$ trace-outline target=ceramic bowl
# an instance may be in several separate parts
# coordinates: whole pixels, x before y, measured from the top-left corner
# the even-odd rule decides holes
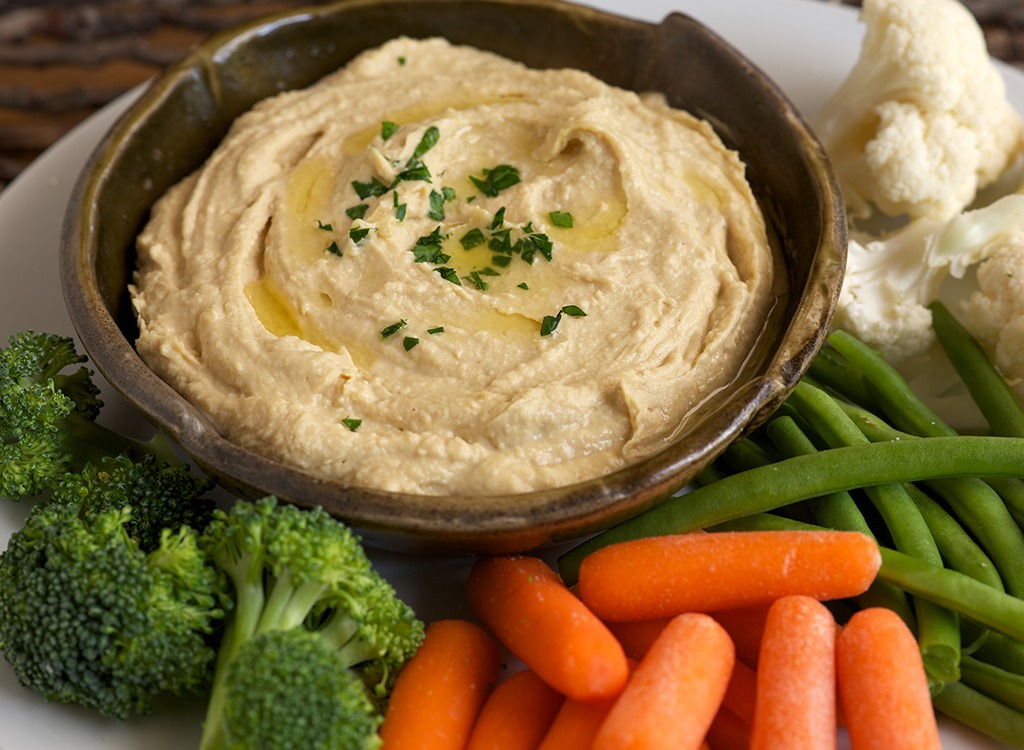
[[[215,36],[154,80],[99,144],[80,178],[68,208],[62,240],[61,280],[69,312],[85,349],[97,369],[120,394],[174,440],[201,467],[231,491],[250,497],[270,494],[307,508],[319,504],[358,530],[370,545],[406,552],[491,553],[529,550],[594,532],[644,510],[684,486],[732,441],[765,418],[800,378],[827,333],[841,282],[845,260],[845,223],[840,196],[824,152],[803,120],[771,81],[740,54],[694,19],[676,13],[653,25],[554,0],[349,0],[280,15]],[[665,451],[615,473],[566,487],[510,496],[456,498],[415,496],[363,489],[315,477],[251,452],[225,439],[207,418],[154,374],[132,348],[137,332],[127,290],[135,262],[135,239],[158,196],[205,161],[235,118],[259,100],[282,90],[308,86],[362,51],[398,36],[438,36],[488,49],[535,67],[576,67],[590,72],[612,84],[640,91],[661,91],[671,103],[708,120],[748,164],[748,177],[782,251],[790,288],[733,386],[704,404],[686,431]]]

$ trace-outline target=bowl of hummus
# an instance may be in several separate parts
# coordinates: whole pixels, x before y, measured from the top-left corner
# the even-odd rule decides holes
[[[526,550],[591,533],[642,511],[684,486],[726,446],[773,411],[806,369],[830,324],[845,260],[845,224],[839,194],[822,149],[790,103],[759,70],[702,25],[679,13],[653,25],[554,0],[350,0],[284,14],[215,36],[153,82],[100,144],[77,185],[66,219],[60,264],[65,297],[84,347],[102,375],[205,470],[233,492],[325,508],[357,529],[369,544],[404,551],[488,553]]]

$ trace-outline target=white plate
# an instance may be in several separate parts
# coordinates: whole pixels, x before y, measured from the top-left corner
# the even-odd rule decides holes
[[[632,0],[624,11],[622,0],[590,0],[592,5],[655,22],[674,10],[685,11],[717,31],[772,76],[805,115],[812,116],[850,68],[858,53],[862,29],[853,10],[835,4],[808,0]],[[0,195],[0,342],[19,330],[30,329],[73,335],[73,328],[64,308],[57,276],[57,249],[63,213],[75,180],[95,144],[134,97],[130,94],[107,106],[47,151]],[[5,662],[0,662],[0,750],[173,750],[198,746],[202,700],[185,700],[166,707],[159,715],[122,722],[106,720],[74,707],[50,705],[19,685]],[[374,553],[374,560],[424,619],[470,616],[461,592],[468,559],[416,558]],[[109,387],[103,392],[107,405],[100,420],[122,430],[146,432],[147,426]],[[947,750],[982,750],[1001,746],[946,721],[941,728]],[[19,526],[30,504],[0,504],[0,545]],[[1011,100],[1024,112],[1024,74],[1005,69]]]

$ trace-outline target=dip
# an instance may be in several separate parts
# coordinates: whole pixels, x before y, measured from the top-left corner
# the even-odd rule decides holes
[[[239,118],[204,166],[162,196],[138,240],[139,262],[131,293],[141,332],[136,347],[146,362],[239,445],[318,475],[369,488],[423,494],[483,495],[522,492],[570,484],[614,471],[668,447],[697,404],[733,382],[782,291],[775,257],[742,163],[705,122],[666,105],[661,97],[616,89],[578,70],[534,70],[495,55],[437,39],[400,39],[369,51],[310,88],[274,95]]]

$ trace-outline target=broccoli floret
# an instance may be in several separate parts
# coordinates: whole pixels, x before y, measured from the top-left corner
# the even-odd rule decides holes
[[[230,747],[225,720],[228,678],[232,664],[250,641],[264,633],[301,629],[313,635],[333,652],[342,664],[359,677],[379,709],[390,692],[398,669],[415,651],[423,637],[423,625],[385,579],[373,568],[358,538],[348,527],[321,509],[304,510],[269,497],[251,503],[239,500],[229,511],[217,511],[203,538],[212,558],[234,584],[234,604],[220,649],[201,745],[206,750]]]
[[[53,334],[28,331],[10,336],[8,348],[0,349],[0,496],[14,499],[43,494],[66,472],[79,470],[89,462],[97,463],[103,456],[132,451],[138,455],[151,453],[174,465],[180,465],[169,440],[160,434],[148,441],[134,440],[103,427],[94,421],[103,405],[90,370],[82,365],[87,359],[76,352],[72,339]]]
[[[81,475],[66,475],[51,499],[33,506],[22,528],[14,533],[0,559],[0,648],[22,684],[43,694],[48,700],[82,705],[119,718],[151,711],[153,697],[163,693],[201,692],[209,685],[229,587],[225,577],[209,562],[200,543],[201,525],[213,515],[213,503],[198,496],[209,484],[191,477],[187,469],[158,467],[152,455],[135,464],[123,455],[86,468]],[[163,504],[155,518],[145,518],[138,510],[155,513],[157,501]]]
[[[265,632],[246,642],[229,666],[225,689],[224,720],[226,747],[232,750],[295,750],[374,750],[381,745],[377,730],[381,721],[361,680],[348,666],[344,657],[316,634],[302,628]]]

